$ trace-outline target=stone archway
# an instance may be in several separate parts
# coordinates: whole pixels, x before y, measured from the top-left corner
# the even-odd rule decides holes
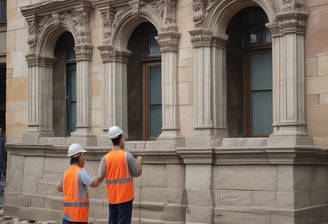
[[[38,143],[40,137],[53,137],[54,135],[52,120],[52,68],[54,60],[53,53],[56,41],[60,34],[66,31],[71,32],[75,40],[75,50],[77,58],[77,73],[79,77],[77,85],[78,90],[77,117],[77,128],[76,132],[72,133],[72,136],[78,138],[77,141],[83,141],[83,144],[87,144],[94,143],[95,138],[90,133],[90,116],[89,112],[90,100],[90,87],[89,76],[91,69],[91,63],[92,47],[90,37],[89,20],[91,8],[91,3],[84,1],[73,3],[51,2],[44,4],[40,8],[40,4],[36,4],[28,6],[22,8],[22,13],[25,17],[28,25],[28,39],[29,51],[26,57],[28,64],[29,88],[29,96],[28,103],[29,105],[28,128],[23,138],[25,142]]]
[[[177,58],[178,44],[180,35],[177,31],[176,21],[176,1],[172,0],[162,1],[142,1],[137,0],[133,1],[124,1],[117,5],[114,3],[106,3],[106,1],[99,1],[94,4],[100,11],[103,22],[103,45],[98,47],[100,51],[104,65],[104,96],[105,112],[103,132],[103,137],[105,136],[109,126],[113,124],[121,125],[127,132],[127,96],[125,87],[126,83],[126,69],[129,53],[127,49],[127,45],[130,35],[136,26],[141,23],[147,21],[153,24],[158,31],[158,35],[157,40],[160,46],[162,54],[162,88],[164,92],[162,100],[163,110],[162,134],[160,135],[160,139],[169,139],[176,143],[179,133],[177,110]],[[172,92],[176,94],[168,94]]]
[[[227,132],[226,113],[226,54],[225,49],[227,37],[225,30],[230,20],[235,13],[243,8],[250,6],[260,6],[266,13],[269,19],[269,24],[267,24],[272,33],[273,39],[273,122],[274,131],[270,138],[269,144],[274,145],[280,144],[281,140],[289,145],[312,144],[312,141],[307,136],[305,128],[305,107],[304,103],[305,99],[304,84],[304,37],[307,14],[305,8],[305,4],[303,0],[293,1],[284,1],[280,3],[273,1],[256,0],[240,1],[207,1],[193,0],[194,15],[193,19],[195,29],[190,32],[195,54],[196,62],[194,65],[194,80],[204,80],[203,85],[195,85],[194,114],[197,115],[195,120],[193,136],[190,140],[190,145],[200,143],[197,136],[207,136],[206,141],[200,144],[218,145],[222,144],[222,139],[228,136]],[[199,58],[206,58],[205,63],[197,62]],[[210,93],[214,93],[214,97],[210,97]],[[213,67],[213,71],[206,68]],[[209,83],[214,83],[214,85],[209,85]],[[286,80],[294,80],[291,82]]]

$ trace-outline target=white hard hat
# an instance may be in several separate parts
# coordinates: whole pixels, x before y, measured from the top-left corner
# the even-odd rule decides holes
[[[76,143],[74,143],[69,146],[67,156],[70,157],[79,153],[82,153],[87,151],[80,145]]]
[[[108,131],[109,138],[114,139],[121,135],[123,132],[123,131],[120,127],[113,125],[115,126],[110,127]]]

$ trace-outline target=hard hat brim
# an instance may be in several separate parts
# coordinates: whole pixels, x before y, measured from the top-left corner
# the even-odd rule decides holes
[[[79,153],[81,153],[88,152],[84,149],[81,149],[80,151],[73,153],[70,154],[69,152],[66,156],[68,157],[71,157]]]

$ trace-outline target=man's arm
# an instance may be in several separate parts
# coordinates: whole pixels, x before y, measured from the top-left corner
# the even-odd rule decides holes
[[[61,178],[61,179],[58,183],[56,187],[56,190],[60,192],[63,192],[63,178]]]
[[[127,161],[129,169],[130,172],[133,177],[137,177],[141,175],[142,171],[142,158],[143,157],[139,156],[135,159],[133,157],[131,153],[130,152],[126,152]]]
[[[95,179],[92,183],[94,186],[99,186],[99,185],[103,180],[105,178],[106,168],[106,160],[104,155],[101,160],[99,166],[96,178]],[[89,186],[93,187],[92,185]]]

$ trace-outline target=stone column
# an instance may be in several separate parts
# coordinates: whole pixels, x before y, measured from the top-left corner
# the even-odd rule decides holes
[[[192,138],[187,141],[187,145],[192,146],[202,145],[203,146],[220,145],[222,138],[228,135],[226,124],[226,83],[225,58],[226,52],[224,47],[225,45],[225,40],[215,37],[213,37],[211,32],[200,29],[190,31],[194,50],[194,129]]]
[[[307,14],[302,12],[288,12],[277,15],[277,23],[267,25],[272,30],[273,42],[272,52],[273,58],[273,124],[274,130],[269,140],[269,144],[274,145],[312,145],[312,140],[307,135],[305,125],[305,89],[304,68],[305,64],[304,53],[304,37]]]
[[[178,107],[178,66],[178,46],[180,34],[174,31],[166,31],[158,34],[157,40],[160,46],[161,51],[162,55],[162,71],[161,69],[162,84],[162,132],[159,137],[159,140],[173,140],[173,144],[181,144],[182,139],[180,139],[178,143],[179,129]]]
[[[91,116],[90,112],[91,104],[91,86],[92,82],[91,77],[91,66],[92,46],[87,44],[83,45],[76,45],[75,47],[77,66],[77,122],[76,131],[72,132],[71,135],[72,138],[78,138],[83,141],[85,145],[91,144],[95,144],[96,139],[94,135],[92,135],[90,130],[91,124]]]
[[[31,143],[37,143],[40,137],[47,136],[54,136],[52,117],[53,110],[52,109],[52,88],[53,90],[52,81],[52,67],[55,60],[56,59],[52,58],[41,57],[38,55],[33,53],[29,53],[26,57],[28,64],[28,128],[26,132],[23,137],[23,141]]]
[[[108,142],[107,132],[109,127],[113,125],[117,125],[121,127],[124,131],[125,136],[126,138],[128,133],[127,116],[127,68],[128,58],[130,54],[129,52],[119,52],[114,50],[112,46],[108,45],[99,47],[104,65],[104,80],[103,85],[104,93],[103,91],[104,101],[104,120],[103,135],[100,140],[99,144],[104,141]]]

